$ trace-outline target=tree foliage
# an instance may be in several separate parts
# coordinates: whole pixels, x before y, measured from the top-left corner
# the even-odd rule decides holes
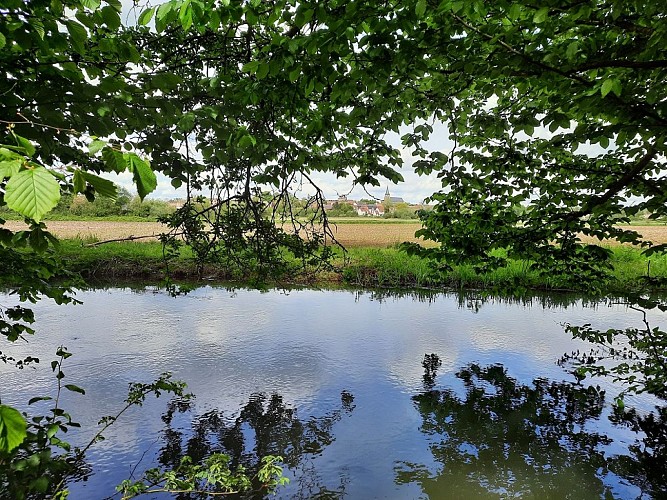
[[[256,218],[253,185],[274,186],[279,196],[295,182],[308,182],[314,170],[354,176],[355,184],[377,183],[380,176],[399,181],[400,151],[386,141],[388,132],[403,133],[403,146],[413,149],[418,173],[439,175],[443,189],[431,197],[437,208],[422,215],[425,226],[422,235],[441,244],[436,249],[412,249],[446,264],[472,261],[489,267],[504,264],[493,250],[509,248],[508,257],[529,258],[544,272],[599,278],[609,255],[597,246],[579,244],[579,234],[638,242],[638,235],[615,226],[634,210],[649,209],[658,217],[665,211],[664,146],[665,12],[653,2],[550,2],[536,7],[532,2],[445,1],[434,3],[422,0],[397,3],[283,1],[271,3],[233,2],[213,9],[205,2],[170,2],[142,17],[155,16],[156,33],[146,28],[144,43],[152,45],[153,68],[173,69],[170,77],[159,77],[161,99],[169,101],[169,116],[145,132],[154,158],[175,181],[212,189],[220,203],[243,204],[243,217]],[[454,144],[450,151],[429,151],[423,143],[437,131],[436,123],[446,123],[445,138]],[[226,224],[215,204],[208,213],[207,223]],[[166,137],[194,146],[177,154]],[[210,246],[225,238],[208,236]],[[517,213],[517,204],[528,208]]]
[[[649,209],[657,218],[665,213],[666,180],[663,173],[667,111],[665,99],[666,38],[664,5],[643,1],[581,2],[480,2],[445,2],[429,13],[426,23],[430,48],[445,47],[431,57],[434,114],[448,124],[449,138],[454,144],[446,159],[426,157],[415,164],[420,171],[439,173],[443,189],[430,197],[436,209],[423,215],[423,235],[440,243],[440,247],[422,253],[449,263],[469,261],[493,265],[501,264],[489,254],[495,249],[509,249],[508,256],[532,259],[535,267],[546,273],[594,277],[604,266],[608,254],[596,246],[580,244],[580,234],[637,243],[640,235],[616,226],[637,210]],[[520,214],[512,208],[519,203],[528,209]]]
[[[8,2],[3,30],[7,98],[0,110],[16,132],[17,148],[36,143],[34,155],[44,166],[76,164],[91,172],[130,170],[143,197],[156,183],[145,159],[191,193],[205,191],[214,202],[204,210],[184,210],[172,221],[175,230],[193,236],[205,259],[234,247],[258,250],[314,238],[327,219],[322,210],[307,215],[316,226],[297,223],[275,229],[262,220],[298,220],[304,214],[284,201],[305,183],[315,194],[307,206],[321,206],[324,198],[311,177],[315,171],[350,177],[352,183],[377,185],[382,178],[400,182],[401,151],[387,140],[390,133],[402,134],[403,145],[414,153],[416,172],[439,176],[443,188],[431,197],[436,209],[421,214],[425,225],[422,235],[441,244],[436,248],[412,250],[447,264],[472,261],[482,265],[503,265],[493,250],[509,248],[508,257],[528,258],[547,273],[599,275],[607,256],[599,247],[580,245],[579,234],[638,242],[639,235],[615,226],[635,211],[647,209],[657,217],[665,214],[665,180],[663,175],[665,119],[665,12],[658,3],[645,1],[509,2],[414,1],[400,2],[231,1],[218,4],[204,0],[175,0],[138,11],[137,26],[120,24],[117,2]],[[98,178],[79,175],[72,184],[77,191],[105,191]],[[424,142],[435,134],[452,144],[451,150],[429,150]],[[260,196],[267,187],[274,191],[273,201]],[[13,176],[37,177],[29,168]]]

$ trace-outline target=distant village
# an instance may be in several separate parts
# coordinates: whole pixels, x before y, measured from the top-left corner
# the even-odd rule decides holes
[[[345,195],[341,195],[335,200],[327,200],[324,208],[331,216],[342,215],[350,215],[374,217],[384,217],[390,214],[395,214],[401,218],[414,218],[417,210],[430,208],[426,205],[420,204],[410,204],[405,202],[403,198],[391,196],[388,187],[382,201],[375,201],[364,199],[358,201],[350,199]]]

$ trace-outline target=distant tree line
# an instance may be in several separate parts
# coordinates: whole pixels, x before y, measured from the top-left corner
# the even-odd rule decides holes
[[[63,194],[55,208],[51,212],[49,218],[55,219],[73,217],[80,218],[117,217],[121,216],[142,217],[153,219],[172,214],[176,209],[176,204],[165,200],[149,199],[141,200],[139,196],[133,195],[124,188],[119,188],[117,196],[112,198],[98,196],[92,201],[87,200],[84,195]],[[7,219],[16,216],[4,205],[0,210],[0,217]]]

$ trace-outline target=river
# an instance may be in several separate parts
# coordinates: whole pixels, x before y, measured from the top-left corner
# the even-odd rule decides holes
[[[113,495],[116,484],[156,465],[176,463],[184,451],[225,451],[252,470],[259,453],[282,454],[290,484],[277,490],[277,498],[496,498],[519,497],[570,498],[650,498],[667,492],[650,468],[655,465],[645,433],[614,417],[612,402],[621,389],[609,379],[586,379],[579,385],[568,366],[556,363],[563,354],[592,348],[564,332],[563,322],[602,328],[641,326],[641,315],[621,304],[599,304],[548,296],[519,301],[439,293],[390,294],[367,291],[299,289],[266,291],[205,287],[175,298],[158,289],[100,289],[77,292],[81,305],[58,306],[45,300],[34,305],[37,335],[12,347],[13,356],[33,355],[42,359],[35,369],[0,366],[2,402],[26,409],[27,397],[54,394],[55,382],[49,362],[60,344],[74,354],[64,362],[65,382],[83,386],[87,394],[65,393],[62,403],[84,430],[64,436],[78,446],[88,442],[99,419],[120,409],[131,381],[149,382],[168,370],[197,397],[187,406],[164,396],[131,410],[107,431],[105,440],[93,446],[88,456],[91,472],[85,479],[70,483],[71,499],[96,499]],[[627,396],[625,404],[643,418],[661,402],[647,396]],[[666,314],[650,312],[651,325],[665,327]],[[12,297],[1,295],[2,305],[12,303]]]

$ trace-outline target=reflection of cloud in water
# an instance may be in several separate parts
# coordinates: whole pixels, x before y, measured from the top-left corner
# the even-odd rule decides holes
[[[563,323],[582,324],[593,322],[608,328],[631,323],[634,318],[628,316],[626,307],[620,306],[597,308],[574,305],[566,309],[559,307],[548,309],[540,307],[495,307],[491,304],[482,307],[478,313],[471,317],[467,327],[470,341],[476,350],[483,352],[510,352],[523,354],[534,361],[554,363],[554,353],[563,353],[574,348],[588,349],[592,344],[579,340],[573,340],[571,336],[564,331]]]
[[[479,350],[483,352],[512,350],[512,352],[524,354],[537,361],[554,362],[554,350],[566,350],[572,348],[572,339],[564,333],[561,326],[554,323],[554,328],[546,328],[543,321],[541,330],[534,329],[529,322],[520,328],[505,329],[502,325],[498,326],[488,324],[474,328],[469,335],[470,342]],[[587,345],[582,342],[582,346]]]
[[[84,424],[94,426],[99,418],[116,412],[127,395],[127,383],[134,381],[149,382],[165,371],[173,372],[174,378],[187,381],[190,390],[210,407],[236,408],[246,401],[251,393],[280,391],[287,403],[312,398],[321,385],[328,359],[316,345],[304,346],[290,341],[276,342],[281,335],[272,324],[272,312],[278,310],[274,301],[268,300],[274,293],[257,297],[258,292],[243,292],[240,299],[225,291],[204,289],[185,297],[171,298],[165,294],[135,293],[125,290],[80,292],[77,297],[85,303],[79,306],[60,306],[44,301],[34,306],[38,320],[37,334],[27,346],[17,346],[16,353],[38,355],[43,361],[37,372],[21,372],[9,368],[6,381],[40,393],[55,390],[48,363],[57,345],[64,344],[75,354],[64,365],[67,381],[84,387],[88,395],[69,398],[76,418]],[[119,440],[130,449],[140,433],[162,429],[159,420],[152,422],[152,429],[139,430],[128,425],[117,435],[112,426],[109,432],[110,442]],[[23,403],[19,393],[10,398],[17,404]],[[156,404],[163,407],[164,397]],[[258,299],[264,307],[257,308]]]

